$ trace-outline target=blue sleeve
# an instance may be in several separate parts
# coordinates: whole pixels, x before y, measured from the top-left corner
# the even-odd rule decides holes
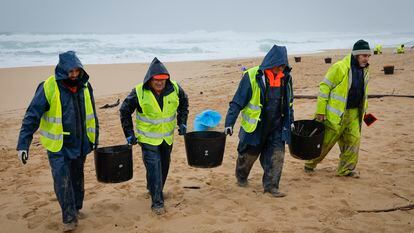
[[[188,111],[189,103],[188,97],[187,95],[181,87],[182,86],[178,86],[179,88],[179,105],[177,111],[177,124],[178,126],[182,124],[187,125],[187,122],[189,110]]]
[[[33,138],[33,134],[36,132],[39,127],[41,118],[45,112],[49,110],[49,104],[46,98],[43,87],[43,81],[37,88],[35,95],[26,111],[24,118],[22,122],[22,126],[20,130],[17,147],[17,150],[29,150],[29,148]]]
[[[228,111],[226,117],[225,123],[225,127],[233,127],[236,121],[241,110],[247,105],[251,98],[252,94],[252,90],[248,73],[246,73],[243,77],[235,94],[231,102],[230,102]]]
[[[135,87],[125,99],[122,104],[120,108],[120,118],[125,137],[133,136],[134,132],[132,116],[131,116],[134,112],[136,110],[140,112],[142,112],[142,110],[139,104],[135,89]]]

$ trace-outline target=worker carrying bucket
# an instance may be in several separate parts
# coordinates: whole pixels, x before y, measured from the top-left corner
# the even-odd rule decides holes
[[[34,97],[27,110],[22,123],[17,147],[19,160],[25,165],[29,157],[29,148],[35,133],[39,127],[41,144],[47,149],[48,158],[52,173],[55,193],[62,211],[63,231],[72,231],[77,227],[79,219],[86,217],[81,211],[85,194],[84,185],[84,165],[87,154],[97,147],[98,143],[99,130],[92,87],[88,81],[89,76],[74,51],[69,51],[59,55],[59,62],[55,69],[54,75],[52,75],[38,86]]]
[[[245,71],[233,99],[230,103],[225,122],[225,134],[232,135],[234,125],[240,112],[241,112],[241,128],[239,134],[238,156],[236,166],[236,176],[238,185],[242,187],[247,186],[249,173],[255,161],[260,155],[260,162],[264,171],[263,180],[264,193],[269,193],[275,197],[282,197],[286,195],[279,191],[279,183],[281,176],[283,166],[284,158],[285,143],[290,143],[291,126],[293,122],[293,97],[292,78],[290,74],[291,69],[288,64],[287,52],[286,47],[274,45],[264,58],[261,65],[249,69]]]
[[[321,154],[318,158],[306,161],[304,168],[305,172],[313,172],[319,162],[321,162],[336,143],[338,142],[341,152],[337,172],[337,176],[359,177],[359,173],[355,170],[358,160],[361,132],[361,124],[368,106],[367,95],[369,75],[368,62],[371,55],[371,51],[368,42],[360,40],[354,44],[352,52],[340,61],[331,66],[319,86],[320,92],[317,100],[316,119],[324,124],[325,131]]]
[[[185,92],[175,81],[171,80],[168,71],[161,61],[155,57],[150,65],[145,77],[143,83],[137,85],[125,99],[120,109],[120,117],[124,133],[126,137],[128,144],[133,145],[139,143],[141,147],[143,159],[146,170],[147,188],[151,196],[152,203],[151,207],[154,213],[159,215],[165,213],[164,204],[163,190],[168,174],[170,162],[170,156],[172,149],[175,125],[179,126],[179,135],[183,135],[186,133],[188,112],[188,98]],[[131,115],[135,112],[136,115],[135,134]]]

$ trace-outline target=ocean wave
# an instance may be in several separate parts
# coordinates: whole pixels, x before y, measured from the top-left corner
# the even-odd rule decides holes
[[[69,50],[75,50],[84,64],[150,62],[155,55],[164,61],[176,61],[222,59],[231,58],[262,56],[275,44],[286,46],[289,54],[308,53],[329,49],[351,48],[354,42],[361,38],[368,40],[372,47],[377,43],[381,43],[385,47],[394,46],[398,44],[413,41],[414,33],[369,33],[365,34],[355,33],[327,33],[307,32],[285,33],[274,32],[268,33],[255,33],[224,31],[215,32],[203,31],[192,31],[194,32],[159,34],[35,34],[0,33],[0,67],[32,66],[41,65],[52,65],[57,63],[59,53]]]

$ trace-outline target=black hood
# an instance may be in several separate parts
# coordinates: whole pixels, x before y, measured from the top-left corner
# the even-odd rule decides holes
[[[155,57],[151,63],[145,76],[143,83],[145,84],[155,75],[162,74],[166,74],[170,75],[168,71],[161,61],[160,61]]]

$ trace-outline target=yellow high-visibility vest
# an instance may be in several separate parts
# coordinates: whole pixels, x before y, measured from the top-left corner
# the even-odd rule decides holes
[[[168,95],[163,97],[163,108],[161,109],[154,95],[151,90],[145,89],[143,83],[137,85],[135,88],[139,104],[142,110],[142,113],[136,111],[136,136],[139,142],[156,146],[161,144],[165,140],[169,146],[173,143],[174,130],[177,122],[176,117],[177,111],[179,104],[179,89],[178,85],[175,81],[171,81],[174,87],[174,91]]]
[[[48,111],[44,113],[41,119],[40,126],[40,132],[41,136],[40,140],[42,145],[48,150],[52,152],[56,152],[60,151],[63,145],[63,135],[68,135],[71,133],[63,131],[62,118],[62,107],[60,99],[60,92],[54,75],[52,75],[44,82],[43,86],[45,95],[50,107]],[[95,143],[96,126],[95,115],[89,90],[86,83],[85,85],[84,92],[85,115],[86,125],[86,130],[88,138],[91,143]]]

